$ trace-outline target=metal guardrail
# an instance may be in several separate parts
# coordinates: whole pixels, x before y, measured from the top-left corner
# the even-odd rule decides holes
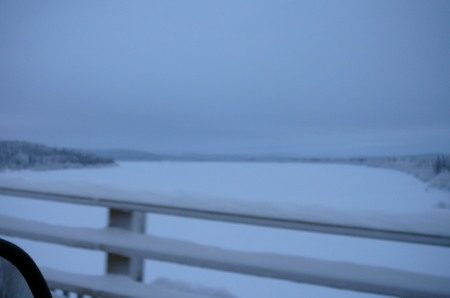
[[[139,202],[127,201],[121,201],[113,199],[64,194],[0,187],[0,194],[19,197],[78,204],[103,207],[132,212],[140,212],[160,214],[234,223],[296,230],[339,235],[378,239],[439,246],[450,247],[450,237],[435,235],[400,231],[334,224],[318,222],[251,215],[252,214],[240,214],[206,210],[198,208],[187,208]]]
[[[154,213],[210,220],[333,234],[443,246],[450,247],[450,238],[421,234],[310,222],[241,214],[235,214],[190,208],[182,208],[138,202],[121,201],[105,198],[98,198],[1,187],[0,191],[2,195],[104,207],[109,209],[109,220],[108,227],[104,229],[70,228],[33,222],[14,218],[0,217],[0,234],[8,235],[84,248],[100,250],[107,252],[107,274],[127,276],[136,281],[143,281],[143,259],[151,259],[212,269],[273,278],[296,282],[388,295],[407,297],[450,297],[450,279],[372,266],[326,261],[300,257],[270,254],[238,252],[204,246],[193,243],[161,238],[145,235],[145,213]],[[58,286],[65,285],[79,294],[104,293],[104,289],[97,289],[91,284],[69,286],[67,279],[63,282],[57,278],[64,274],[53,274],[51,282]],[[142,297],[131,293],[128,297]]]

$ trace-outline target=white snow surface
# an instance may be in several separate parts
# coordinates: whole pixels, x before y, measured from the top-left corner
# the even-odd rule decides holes
[[[94,169],[36,172],[12,172],[0,177],[0,186],[85,196],[154,203],[165,205],[261,216],[317,222],[450,236],[450,210],[434,208],[441,203],[450,201],[448,192],[426,188],[424,184],[410,176],[384,169],[368,169],[356,166],[304,164],[247,164],[205,163],[201,164],[189,163],[125,163],[123,167],[104,169],[97,178]]]
[[[31,189],[45,191],[159,203],[169,205],[298,219],[430,233],[440,235],[450,235],[450,210],[436,207],[450,204],[449,192],[427,188],[426,184],[411,176],[397,171],[356,166],[296,163],[289,164],[263,163],[230,163],[124,162],[118,167],[48,171],[8,171],[0,174],[0,186]],[[149,214],[147,230],[150,234],[190,241],[232,249],[278,253],[383,266],[423,273],[450,277],[450,251],[446,248],[309,233],[196,220]],[[276,297],[281,291],[283,297],[377,297],[373,295],[317,287],[191,268],[152,261],[147,261],[146,280],[150,281],[160,276],[225,288],[239,297]],[[58,224],[80,226],[104,226],[106,222],[106,213],[104,209],[0,196],[0,213]],[[57,262],[60,255],[71,249],[14,239],[16,243],[22,243],[33,251],[32,255],[45,266],[83,273],[102,274],[103,255],[98,253],[87,255],[83,251],[83,264],[72,262]],[[84,266],[88,262],[93,266]]]

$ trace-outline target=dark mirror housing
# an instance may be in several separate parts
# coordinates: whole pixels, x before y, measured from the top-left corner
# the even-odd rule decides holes
[[[31,257],[22,249],[16,245],[3,239],[0,239],[0,297],[4,297],[13,298],[18,297],[51,298],[52,296],[45,280],[42,274]]]

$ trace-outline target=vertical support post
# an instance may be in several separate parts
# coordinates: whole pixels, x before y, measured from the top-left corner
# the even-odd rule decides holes
[[[117,274],[126,275],[137,281],[143,281],[144,260],[141,258],[124,256],[113,253],[107,253],[107,274]],[[119,210],[110,208],[109,211],[109,227],[119,228],[138,233],[145,233],[145,212],[136,212]]]

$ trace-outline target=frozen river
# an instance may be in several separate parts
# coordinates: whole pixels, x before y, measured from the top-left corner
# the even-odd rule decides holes
[[[424,212],[439,215],[450,211],[436,206],[449,203],[449,193],[428,188],[425,184],[411,176],[395,171],[354,166],[293,163],[232,163],[122,162],[116,167],[35,172],[27,171],[1,173],[0,180],[13,179],[38,183],[64,183],[68,181],[80,186],[149,191],[189,198],[200,197],[210,198],[211,202],[198,202],[213,205],[218,201],[231,208],[248,207],[254,203],[267,208],[282,206],[295,209],[304,206],[320,215],[320,210],[330,209],[361,214],[386,211],[412,214]],[[450,249],[421,245],[292,231],[149,214],[147,218],[147,232],[154,235],[192,241],[207,245],[246,251],[270,252],[339,261],[345,261],[389,267],[423,273],[450,277]],[[287,297],[377,297],[372,295],[214,271],[151,261],[147,261],[145,280],[150,281],[162,277],[218,288],[223,288],[239,297]],[[103,227],[106,223],[106,209],[96,208],[0,196],[0,213],[52,223],[75,226]],[[102,274],[104,269],[104,254],[17,239],[13,241],[23,246],[36,260],[38,265],[80,273]]]

